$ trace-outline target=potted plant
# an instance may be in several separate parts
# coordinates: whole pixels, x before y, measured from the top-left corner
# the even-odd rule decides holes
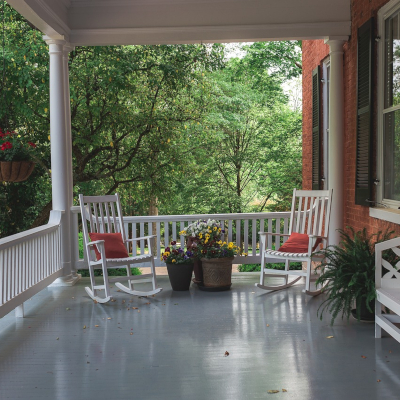
[[[188,225],[189,226],[178,234],[185,236],[187,241],[187,249],[197,253],[197,245],[200,241],[204,240],[205,236],[208,232],[210,227],[212,228],[212,233],[215,240],[219,240],[221,236],[225,231],[220,227],[220,222],[211,219],[205,220],[200,219]],[[194,276],[193,282],[200,285],[203,285],[203,276],[202,263],[200,257],[195,257],[194,262]]]
[[[191,280],[193,271],[193,253],[189,250],[186,251],[182,248],[178,248],[176,242],[172,240],[171,247],[166,247],[164,251],[161,256],[161,260],[166,263],[169,277],[172,288],[175,291],[184,291],[189,290]]]
[[[332,245],[316,253],[323,256],[323,262],[316,268],[322,271],[316,283],[322,286],[322,291],[326,293],[328,297],[321,305],[318,310],[321,320],[324,311],[328,311],[332,314],[331,326],[340,312],[342,312],[342,319],[346,316],[348,320],[351,314],[358,320],[374,320],[374,301],[376,297],[375,282],[375,244],[389,239],[393,233],[388,231],[369,235],[365,227],[362,231],[355,232],[353,228],[348,227],[349,233],[340,229],[341,241],[338,245]],[[393,255],[387,254],[386,257],[392,257]],[[352,309],[355,302],[356,308]]]
[[[204,290],[220,291],[221,290],[229,290],[231,286],[232,263],[235,255],[241,250],[231,242],[229,243],[222,241],[221,236],[224,232],[219,221],[209,219],[206,221],[199,220],[188,226],[186,233],[192,242],[192,250],[196,259],[200,259],[202,266],[203,282],[199,287]]]
[[[32,151],[37,147],[32,141],[25,141],[23,136],[15,132],[5,131],[4,133],[0,127],[0,181],[11,182],[21,182],[26,180],[31,174],[35,166],[35,163],[31,161],[32,155]]]

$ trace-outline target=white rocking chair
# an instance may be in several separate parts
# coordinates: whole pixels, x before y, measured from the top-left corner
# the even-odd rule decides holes
[[[328,240],[329,223],[331,204],[332,190],[318,190],[312,191],[298,190],[294,189],[289,229],[289,234],[281,234],[260,232],[260,246],[262,250],[260,282],[255,285],[255,286],[265,290],[274,291],[287,288],[291,286],[304,276],[306,279],[304,292],[309,295],[314,296],[320,294],[321,288],[317,288],[311,289],[311,283],[317,279],[312,279],[312,261],[321,261],[322,256],[317,256],[312,253],[320,246],[326,247]],[[294,232],[308,235],[308,250],[305,252],[289,252],[279,251],[280,237],[289,237]],[[280,285],[265,285],[265,276],[284,277],[284,283]],[[285,262],[285,269],[283,271],[265,268],[266,262]],[[306,262],[306,270],[289,270],[291,260],[293,262]],[[272,236],[275,236],[275,242],[276,250],[267,247],[269,244],[272,248]],[[293,275],[297,277],[289,282],[289,275]],[[317,278],[316,274],[313,278]]]
[[[151,243],[154,236],[139,237],[132,239],[127,239],[123,221],[120,202],[118,194],[103,196],[84,196],[80,193],[79,197],[82,219],[84,246],[87,258],[90,276],[91,288],[85,286],[85,290],[92,299],[100,303],[105,303],[111,300],[112,296],[110,292],[110,283],[114,283],[120,289],[129,294],[140,296],[146,296],[156,294],[163,290],[157,287],[155,267]],[[129,252],[129,242],[146,240],[148,245],[148,254],[136,255],[120,258],[106,258],[105,245],[105,240],[90,241],[88,227],[91,233],[121,233],[123,243]],[[142,275],[132,276],[131,271],[131,265],[146,262],[150,262],[151,273]],[[132,281],[150,281],[152,285],[152,290],[146,291],[140,291],[134,290]],[[108,268],[121,268],[126,267],[127,276],[108,277]],[[100,266],[102,267],[104,284],[100,285],[95,285],[94,268]],[[101,256],[98,261],[94,256],[94,248],[96,247]],[[96,294],[98,290],[105,290],[105,297],[100,297]],[[119,283],[128,280],[128,286]],[[136,249],[135,245],[132,249]]]

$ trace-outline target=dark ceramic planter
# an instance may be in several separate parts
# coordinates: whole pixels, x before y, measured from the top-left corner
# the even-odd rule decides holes
[[[193,264],[167,264],[167,268],[170,282],[173,290],[176,291],[185,291],[189,290],[190,285],[193,271]]]
[[[375,300],[371,301],[369,305],[373,312],[369,311],[369,310],[365,301],[365,297],[361,299],[356,299],[356,305],[357,307],[360,302],[360,321],[362,321],[371,322],[375,320],[375,312],[374,314],[375,306]],[[357,319],[357,309],[352,309],[351,312],[354,318]]]

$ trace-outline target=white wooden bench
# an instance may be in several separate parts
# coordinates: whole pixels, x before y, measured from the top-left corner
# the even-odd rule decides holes
[[[383,251],[391,249],[400,258],[400,237],[398,237],[375,245],[375,253],[376,271],[375,278],[377,297],[375,304],[375,338],[381,338],[383,329],[400,343],[400,328],[394,324],[400,324],[400,262],[397,262],[396,265],[392,265],[387,261],[382,258]],[[389,308],[393,313],[382,312],[382,306]],[[382,276],[383,268],[387,269]]]

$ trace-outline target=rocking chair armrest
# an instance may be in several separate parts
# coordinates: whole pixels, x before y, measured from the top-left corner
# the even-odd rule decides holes
[[[86,244],[86,246],[91,246],[99,244],[104,244],[105,240],[99,240],[95,241],[92,241]]]
[[[291,235],[287,234],[282,234],[270,232],[259,232],[259,235],[263,235],[276,236],[281,236],[288,237]]]
[[[138,237],[130,239],[126,239],[125,242],[131,242],[141,240],[146,240],[147,238],[147,240],[157,237],[154,235],[149,235],[151,236]]]
[[[309,239],[315,239],[313,238],[317,239],[319,238],[323,240],[327,241],[328,237],[324,236],[314,235],[308,235],[309,237]]]

